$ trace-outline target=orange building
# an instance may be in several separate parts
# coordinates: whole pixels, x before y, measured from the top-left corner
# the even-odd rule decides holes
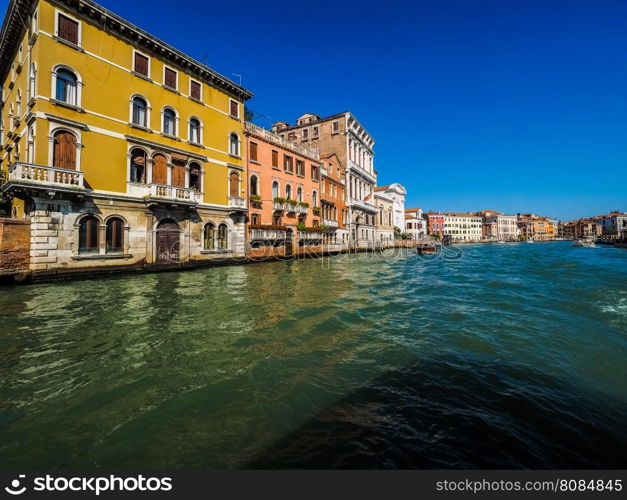
[[[342,170],[341,163],[338,157],[334,152],[321,157],[322,166],[321,171],[321,210],[322,224],[326,229],[324,239],[325,243],[336,243],[340,244],[348,242],[348,233],[345,227],[347,212],[345,201],[345,175]]]
[[[316,149],[309,149],[285,139],[270,131],[246,122],[245,133],[248,154],[247,159],[249,211],[248,236],[249,254],[257,255],[284,254],[290,255],[300,250],[304,251],[321,245],[323,237],[320,214],[320,190],[321,168],[319,153]]]

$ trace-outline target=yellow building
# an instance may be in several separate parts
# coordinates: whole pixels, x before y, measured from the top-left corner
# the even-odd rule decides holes
[[[1,32],[0,61],[2,88],[1,142],[2,196],[10,199],[14,217],[31,219],[31,270],[39,272],[94,266],[150,264],[241,256],[244,252],[244,224],[246,213],[243,150],[244,103],[252,93],[90,0],[11,0]]]

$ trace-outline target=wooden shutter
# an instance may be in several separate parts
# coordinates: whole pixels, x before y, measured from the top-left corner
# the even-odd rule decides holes
[[[231,100],[230,103],[230,112],[231,116],[238,117],[239,117],[239,105],[237,101]]]
[[[251,142],[250,145],[250,159],[253,161],[257,161],[258,158],[257,153],[257,143]]]
[[[167,185],[167,162],[166,158],[162,155],[158,155],[154,157],[153,166],[153,173],[152,177],[153,183]]]
[[[71,19],[59,13],[58,24],[58,37],[77,45],[78,43],[78,22]]]
[[[232,172],[230,175],[230,196],[234,197],[238,197],[239,195],[239,176],[236,172]]]
[[[201,98],[201,87],[200,83],[197,82],[192,80],[191,83],[191,97],[200,100]]]
[[[135,66],[134,68],[135,72],[143,75],[148,77],[148,58],[138,53],[135,53]]]
[[[54,137],[53,154],[53,166],[59,168],[76,170],[76,139],[74,135],[69,132],[62,131],[56,133]]]
[[[278,167],[278,160],[279,156],[278,155],[278,151],[274,151],[273,149],[272,154],[272,166],[274,167]]]
[[[169,87],[175,89],[177,88],[177,74],[174,70],[167,68],[165,68],[165,79],[164,84]]]
[[[185,164],[177,160],[173,160],[172,180],[172,185],[179,187],[185,187]]]

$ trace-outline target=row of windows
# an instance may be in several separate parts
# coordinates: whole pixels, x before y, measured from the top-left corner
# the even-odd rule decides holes
[[[294,173],[294,162],[292,156],[285,154],[283,156],[283,168],[285,172]],[[249,146],[249,159],[254,162],[258,162],[258,143],[250,141]],[[295,173],[300,176],[305,177],[306,174],[305,169],[305,161],[296,158],[295,165],[296,168]],[[279,152],[276,150],[272,150],[271,157],[271,166],[276,169],[279,169]],[[320,171],[318,165],[311,165],[311,176],[313,180],[318,181],[320,177]]]
[[[92,255],[100,253],[100,240],[101,236],[99,219],[92,215],[88,215],[80,219],[78,226],[78,236],[79,244],[78,251],[79,255]],[[123,254],[125,247],[125,223],[120,217],[114,216],[107,219],[105,223],[105,241],[104,250],[106,254]],[[217,226],[211,222],[207,222],[203,229],[203,249],[208,251],[215,250],[226,250],[229,248],[228,239],[229,232],[228,227],[224,222]]]
[[[54,71],[55,85],[55,100],[76,107],[80,106],[80,93],[81,83],[79,78],[75,72],[66,66],[57,66]],[[148,102],[143,96],[135,95],[131,100],[130,122],[134,125],[144,128],[149,128],[150,120],[150,108]],[[174,137],[178,137],[178,115],[174,108],[167,106],[162,109],[161,133]],[[200,145],[202,141],[202,124],[199,118],[193,116],[189,118],[187,136],[189,142]],[[240,137],[233,131],[229,136],[228,148],[229,154],[240,157]]]
[[[56,34],[58,38],[78,47],[81,45],[81,22],[63,13],[58,12]],[[134,50],[132,66],[134,73],[148,79],[151,79],[151,59],[147,55]],[[163,86],[171,90],[179,92],[178,71],[165,65],[164,66],[162,79],[163,81]],[[198,81],[194,80],[190,78],[189,93],[189,97],[197,101],[202,101],[202,84]],[[229,102],[229,113],[232,117],[239,118],[239,103],[235,100],[231,99]]]
[[[303,202],[303,191],[301,187],[297,187],[294,198],[294,193],[290,184],[286,184],[285,189],[285,198],[288,200],[294,199],[299,202]],[[259,196],[260,188],[258,176],[252,175],[250,179],[250,194]],[[278,181],[273,181],[272,186],[272,199],[282,197],[281,194],[279,183]],[[318,207],[318,196],[315,190],[312,193],[312,207]]]

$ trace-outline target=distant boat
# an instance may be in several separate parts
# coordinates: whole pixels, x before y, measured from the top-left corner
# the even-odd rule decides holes
[[[534,243],[534,239],[532,238],[530,238],[526,240],[526,243]]]
[[[573,242],[573,246],[578,247],[594,248],[596,246],[593,238],[584,238],[576,240]]]
[[[417,253],[420,255],[435,254],[439,252],[439,249],[437,245],[433,243],[429,242],[425,242],[423,243],[419,243],[416,247]]]

